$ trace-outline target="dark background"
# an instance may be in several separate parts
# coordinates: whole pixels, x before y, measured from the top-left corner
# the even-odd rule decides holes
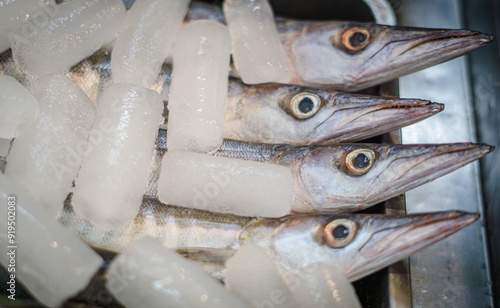
[[[464,25],[468,28],[495,35],[496,38],[494,42],[472,53],[468,56],[471,75],[471,79],[474,101],[476,121],[479,142],[487,143],[496,146],[496,150],[480,161],[481,169],[483,196],[485,208],[489,246],[492,283],[496,307],[500,307],[500,41],[498,36],[500,32],[500,0],[465,0],[463,6]]]

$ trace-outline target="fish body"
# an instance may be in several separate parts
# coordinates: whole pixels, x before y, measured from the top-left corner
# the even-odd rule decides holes
[[[241,217],[230,215],[163,205],[154,199],[145,199],[140,212],[132,224],[119,230],[102,231],[68,209],[61,213],[59,220],[92,247],[111,253],[119,253],[134,241],[146,236],[159,239],[167,248],[176,250],[203,263],[213,262],[215,255],[222,267],[225,260],[231,256],[244,244],[251,243],[263,247],[284,272],[292,272],[305,266],[319,262],[335,265],[342,269],[350,280],[354,281],[395,262],[418,250],[430,245],[475,221],[479,215],[460,212],[442,212],[404,216],[368,214],[327,214],[293,215],[280,218],[263,218]]]
[[[389,81],[465,54],[481,47],[493,40],[493,36],[474,31],[464,30],[430,29],[388,26],[369,23],[334,21],[301,21],[276,18],[276,24],[282,44],[287,54],[288,62],[292,76],[291,84],[309,86],[319,88],[349,91],[357,91]],[[209,19],[224,23],[224,17],[219,7],[192,1],[186,20]]]

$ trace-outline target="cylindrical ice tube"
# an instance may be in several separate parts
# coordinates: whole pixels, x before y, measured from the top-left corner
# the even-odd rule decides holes
[[[280,83],[289,83],[291,79],[291,75],[286,54],[279,38],[277,28],[275,24],[272,10],[267,0],[226,0],[223,7],[226,20],[231,36],[232,54],[235,66],[240,76],[245,83],[254,84],[273,82]]]
[[[9,139],[15,138],[21,130],[36,119],[40,111],[39,103],[35,97],[14,78],[6,75],[0,75],[0,138]]]
[[[169,150],[163,159],[158,188],[160,201],[168,204],[246,216],[277,217],[283,216],[289,213],[294,193],[291,171],[288,167],[245,160],[217,157],[198,153]]]
[[[359,308],[361,307],[353,286],[344,274],[342,270],[334,266],[321,263],[315,263],[302,268],[293,274],[287,275],[287,283],[291,289],[291,293],[301,307],[336,308]]]
[[[95,252],[56,220],[38,203],[23,193],[24,189],[14,186],[5,175],[0,174],[0,201],[2,205],[0,212],[0,238],[2,238],[0,252],[0,262],[7,271],[7,280],[21,282],[36,299],[45,305],[51,307],[58,307],[67,299],[75,295],[84,288],[101,265],[103,261]],[[7,288],[12,288],[11,283],[7,283]],[[9,290],[7,295],[13,295]]]
[[[78,175],[72,201],[74,211],[86,218],[99,227],[108,230],[119,228],[133,221],[140,209],[148,178],[155,141],[162,118],[163,103],[158,92],[126,83],[112,84],[102,95],[91,135],[89,139],[89,153],[84,159]]]
[[[40,105],[40,113],[36,121],[28,125],[23,133],[15,139],[10,154],[7,159],[5,174],[17,184],[25,189],[36,200],[43,204],[54,217],[61,211],[64,202],[71,190],[73,181],[77,174],[86,151],[86,147],[90,131],[95,118],[95,106],[83,91],[65,75],[47,75],[32,87],[32,94],[38,101]]]
[[[0,53],[11,47],[11,36],[31,17],[34,23],[50,18],[54,14],[57,9],[55,0],[0,0]]]
[[[105,44],[116,38],[126,17],[126,11],[122,0],[76,0],[57,5],[54,15],[42,20],[31,20],[20,27],[13,37],[12,42],[12,51],[14,60],[21,70],[27,73],[40,76],[56,72],[63,72],[81,60],[91,55]]]
[[[228,79],[230,55],[230,43],[229,34],[226,26],[212,21],[195,21],[181,28],[176,39],[174,49],[174,65],[170,90],[168,107],[169,111],[167,146],[169,150],[182,150],[200,152],[214,152],[221,146],[223,138],[223,127],[227,104]]]
[[[241,300],[227,290],[217,281],[205,273],[199,264],[184,258],[175,252],[164,247],[160,241],[150,238],[143,238],[134,243],[113,260],[107,273],[108,279],[106,285],[107,289],[112,293],[114,297],[127,307],[173,307],[200,308],[204,307],[237,308],[245,307]]]
[[[250,244],[245,244],[239,249],[237,253],[226,262],[227,269],[225,283],[227,288],[235,293],[251,307],[276,307],[287,308],[310,307],[315,307],[314,305],[306,306],[298,306],[287,284],[282,280],[281,275],[274,262],[266,253],[264,249],[256,245]]]
[[[156,80],[160,72],[162,63],[164,62],[172,46],[177,33],[183,21],[188,9],[189,0],[142,0],[135,2],[131,9],[128,11],[125,23],[115,43],[111,58],[112,77],[115,83],[126,82],[136,84],[146,88],[150,88]]]

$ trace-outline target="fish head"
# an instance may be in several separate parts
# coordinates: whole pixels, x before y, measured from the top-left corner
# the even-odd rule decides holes
[[[343,93],[300,86],[275,84],[253,85],[244,85],[233,79],[229,86],[230,96],[229,110],[225,120],[225,137],[252,142],[279,144],[308,145],[328,142],[335,143],[347,141],[356,141],[395,130],[433,115],[443,110],[445,105],[424,100],[412,99],[389,98]]]
[[[387,26],[370,23],[344,22],[310,22],[303,25],[300,32],[289,43],[289,57],[296,71],[297,78],[303,81],[301,84],[321,85],[353,91],[362,89],[391,80],[462,55],[481,47],[492,41],[493,37],[476,31],[460,30],[431,29]]]
[[[494,147],[482,144],[459,143],[455,144],[396,145],[380,144],[346,144],[304,147],[292,150],[281,158],[284,164],[291,167],[294,178],[294,188],[296,193],[292,207],[292,211],[305,213],[316,212],[351,212],[365,208],[405,192],[453,171],[483,156],[492,151]]]
[[[273,256],[277,263],[283,266],[287,272],[296,270],[317,263],[324,263],[334,265],[341,269],[350,281],[355,281],[381,269],[441,240],[474,222],[480,215],[457,211],[442,212],[402,215],[386,215],[376,214],[298,215],[285,217],[277,227],[275,221],[267,225],[263,223],[253,231],[253,237],[248,237],[244,234],[244,241],[252,241],[266,248],[269,254]],[[268,235],[267,240],[254,236],[260,232]]]

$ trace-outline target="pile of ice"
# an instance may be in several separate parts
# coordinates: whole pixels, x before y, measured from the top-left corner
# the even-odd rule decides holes
[[[227,290],[217,281],[205,273],[199,264],[186,259],[175,252],[164,247],[160,241],[150,238],[144,238],[128,246],[127,250],[114,259],[107,273],[108,279],[106,287],[116,299],[127,307],[175,307],[198,308],[204,307],[235,308],[241,308],[246,307],[240,299]]]
[[[19,230],[16,240],[21,243],[17,257],[19,279],[40,303],[51,307],[58,306],[85,286],[103,261],[93,251],[53,219],[59,214],[69,193],[73,191],[72,204],[74,211],[102,229],[118,229],[130,223],[139,212],[150,169],[153,150],[163,112],[163,103],[158,93],[150,90],[175,39],[174,68],[170,94],[167,144],[169,151],[164,157],[159,185],[159,198],[163,203],[247,216],[278,217],[289,214],[294,192],[290,168],[271,164],[210,156],[222,145],[224,119],[227,106],[228,76],[231,50],[238,71],[246,83],[287,82],[291,79],[286,56],[279,40],[271,8],[266,0],[226,0],[224,7],[228,27],[212,21],[197,21],[180,28],[189,0],[138,0],[127,14],[122,0],[75,0],[57,5],[51,0],[11,0],[0,9],[0,47],[2,51],[11,46],[14,60],[23,73],[36,75],[38,80],[29,93],[12,78],[0,76],[0,144],[4,149],[10,146],[9,138],[16,138],[7,161],[6,176],[0,175],[0,200],[9,205],[12,192],[16,192]],[[107,287],[119,301],[130,307],[171,305],[191,307],[245,307],[244,303],[216,281],[206,275],[199,266],[168,250],[152,239],[143,239],[116,258],[109,270]],[[300,271],[293,274],[307,283],[299,293],[282,278],[283,274],[260,248],[247,245],[228,264],[227,285],[249,304],[282,301],[282,307],[333,305],[331,295],[340,293],[341,274],[321,267],[311,273]],[[116,38],[111,63],[114,83],[101,94],[97,111],[87,94],[62,73]],[[0,215],[1,236],[7,230],[9,218],[5,210]],[[0,262],[6,268],[11,260],[3,253]],[[313,291],[315,275],[324,278]],[[350,296],[350,284],[343,292]]]

